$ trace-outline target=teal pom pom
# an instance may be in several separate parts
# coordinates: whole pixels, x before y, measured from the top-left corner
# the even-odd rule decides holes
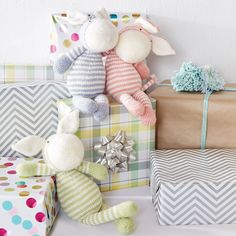
[[[209,66],[205,66],[203,69],[205,85],[203,88],[202,92],[205,93],[208,91],[219,91],[223,89],[224,89],[225,82],[224,80],[214,68]]]
[[[207,66],[203,68],[199,67],[191,62],[187,62],[189,63],[183,63],[183,64],[180,69],[173,77],[171,81],[173,88],[177,91],[201,92],[203,93],[222,90],[224,88],[224,84],[225,84],[224,80],[213,67]]]
[[[191,62],[187,62],[189,63],[183,63],[180,69],[175,75],[172,79],[171,82],[173,86],[173,88],[177,91],[189,91],[193,92],[202,91],[202,87],[204,82],[203,70],[196,65]]]

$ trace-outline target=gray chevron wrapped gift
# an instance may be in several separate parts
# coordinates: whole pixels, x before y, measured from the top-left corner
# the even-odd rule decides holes
[[[215,149],[209,150],[193,150],[164,150],[156,151],[151,153],[151,185],[153,201],[159,225],[179,225],[202,224],[227,224],[236,223],[236,150],[232,149],[219,150]]]
[[[59,99],[70,97],[69,93],[64,82],[56,81],[41,81],[11,84],[4,84],[0,85],[0,156],[20,156],[13,151],[12,152],[11,146],[13,143],[26,136],[34,134],[35,135],[39,135],[46,138],[50,136],[56,132],[58,117],[58,112],[56,102]]]

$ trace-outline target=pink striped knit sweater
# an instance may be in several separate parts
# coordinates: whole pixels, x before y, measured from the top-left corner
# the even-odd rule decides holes
[[[106,93],[112,95],[115,99],[119,100],[121,94],[127,94],[132,95],[137,91],[142,89],[142,80],[139,73],[138,72],[133,64],[127,63],[120,59],[116,53],[114,49],[107,54],[105,69],[106,69]]]

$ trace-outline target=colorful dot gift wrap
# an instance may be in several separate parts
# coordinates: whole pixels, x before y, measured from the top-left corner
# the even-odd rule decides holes
[[[93,162],[96,162],[99,158],[98,152],[94,150],[95,144],[101,141],[102,137],[107,135],[112,136],[121,129],[126,132],[127,136],[132,137],[135,143],[134,147],[136,160],[129,161],[128,167],[128,171],[121,172],[114,174],[110,174],[108,179],[101,182],[97,182],[102,192],[127,188],[148,185],[149,183],[150,171],[149,162],[150,164],[149,155],[150,151],[155,150],[155,126],[145,126],[141,124],[139,118],[132,116],[123,105],[117,103],[110,99],[109,115],[105,120],[99,123],[90,116],[82,114],[80,116],[80,127],[77,133],[76,133],[83,143],[85,148],[85,160]],[[67,99],[58,101],[59,119],[63,117],[66,112],[74,109],[71,99]],[[152,103],[153,109],[156,109],[156,101],[152,98]]]
[[[0,157],[0,236],[48,236],[59,210],[59,204],[58,202],[55,184],[55,177],[37,177],[27,178],[19,176],[16,172],[16,166],[22,162],[33,163],[42,162],[41,159],[8,157]]]
[[[65,53],[73,47],[79,45],[80,45],[80,37],[79,35],[80,25],[71,25],[68,21],[68,19],[67,14],[63,13],[59,13],[57,14],[53,14],[52,17],[52,28],[50,38],[50,57],[51,63],[61,54]],[[145,14],[135,13],[109,13],[110,18],[113,24],[120,29],[121,29],[129,24],[132,24],[137,18],[141,16],[145,18]]]

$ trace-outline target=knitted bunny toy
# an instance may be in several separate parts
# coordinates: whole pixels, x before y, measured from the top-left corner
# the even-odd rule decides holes
[[[176,53],[174,51],[170,46],[167,41],[159,37],[152,35],[157,33],[158,29],[154,25],[142,18],[138,18],[133,25],[128,26],[121,30],[119,34],[119,39],[118,43],[114,49],[107,53],[106,66],[106,92],[115,98],[119,102],[123,103],[130,113],[136,116],[139,116],[144,125],[154,125],[156,121],[156,115],[153,109],[149,98],[142,90],[142,79],[147,79],[150,75],[147,67],[143,61],[147,58],[152,50],[157,55],[171,55]]]
[[[67,79],[68,88],[73,98],[73,104],[82,112],[91,115],[98,121],[104,120],[108,114],[109,110],[107,97],[103,94],[105,89],[105,70],[102,58],[102,52],[112,49],[117,44],[118,38],[118,32],[115,26],[111,22],[105,9],[98,11],[93,14],[87,14],[79,12],[68,19],[71,24],[81,24],[80,32],[79,33],[81,46],[73,48],[68,52],[58,58],[54,64],[54,71],[60,74],[64,74],[68,70]]]
[[[46,164],[31,164],[25,163],[18,166],[17,171],[20,176],[30,177],[35,176],[56,175],[56,181],[59,200],[63,209],[71,218],[84,224],[95,225],[112,221],[116,221],[117,226],[120,233],[127,234],[132,233],[135,227],[131,217],[135,215],[137,211],[137,207],[135,203],[130,201],[127,201],[112,207],[109,207],[103,203],[101,192],[96,184],[88,175],[93,177],[98,180],[105,180],[108,176],[107,169],[102,165],[90,162],[83,161],[84,151],[83,145],[79,138],[73,134],[79,128],[79,112],[75,110],[66,115],[59,123],[57,134],[53,135],[46,140],[37,136],[29,136],[21,140],[12,146],[12,149],[26,156],[34,156],[42,150],[44,160]]]

